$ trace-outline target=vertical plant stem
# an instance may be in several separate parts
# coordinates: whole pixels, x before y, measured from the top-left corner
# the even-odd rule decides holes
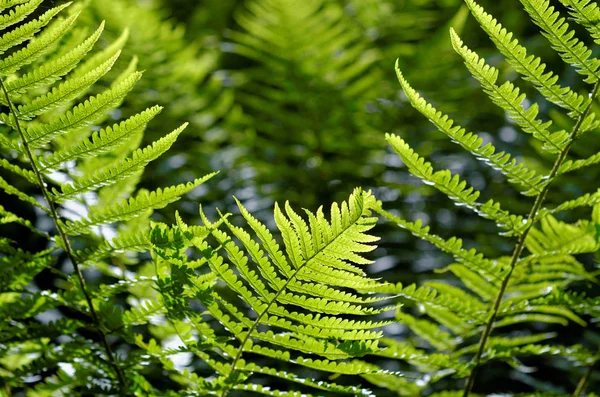
[[[88,305],[94,326],[99,334],[110,365],[113,369],[117,377],[121,391],[125,394],[126,386],[126,381],[123,373],[116,361],[114,355],[108,342],[106,334],[102,330],[100,324],[99,317],[95,309],[90,295],[86,287],[86,283],[80,267],[70,243],[69,239],[63,228],[54,202],[51,198],[42,176],[37,166],[33,152],[21,127],[16,108],[12,102],[4,83],[4,79],[0,77],[0,86],[5,97],[10,111],[14,119],[17,131],[23,143],[27,155],[43,195],[49,206],[50,214],[54,222],[65,251],[73,266],[80,285],[81,290]]]
[[[588,366],[588,367],[585,374],[584,375],[580,380],[573,394],[573,397],[580,397],[587,387],[590,378],[595,366],[596,366],[597,362],[600,358],[600,351],[595,357],[594,362]]]
[[[568,144],[563,149],[554,163],[548,178],[548,182],[536,198],[527,219],[529,224],[520,236],[519,236],[512,254],[508,271],[502,282],[491,311],[491,315],[485,326],[480,339],[477,351],[473,359],[474,365],[466,381],[463,393],[463,397],[468,397],[474,384],[482,356],[487,344],[493,330],[493,325],[496,320],[502,300],[508,286],[509,281],[513,271],[521,256],[527,236],[531,229],[542,206],[548,191],[561,166],[564,162],[572,145],[580,131],[583,122],[590,112],[592,103],[596,97],[600,86],[600,82],[596,82],[590,96],[590,100],[584,111],[579,117],[571,132]]]

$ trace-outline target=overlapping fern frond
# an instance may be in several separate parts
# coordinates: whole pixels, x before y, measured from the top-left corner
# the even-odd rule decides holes
[[[368,390],[355,386],[342,386],[320,379],[306,370],[345,375],[372,374],[376,367],[355,358],[380,351],[378,341],[382,334],[377,328],[390,323],[371,318],[395,307],[385,304],[386,295],[374,295],[367,292],[386,285],[366,276],[362,266],[371,263],[362,255],[373,250],[377,238],[369,234],[377,221],[371,214],[376,202],[370,193],[356,190],[345,203],[332,205],[328,217],[321,207],[316,213],[306,211],[307,218],[300,217],[286,202],[284,209],[275,206],[274,217],[284,242],[282,247],[268,229],[239,204],[240,211],[248,228],[236,226],[225,216],[213,224],[201,213],[205,226],[192,228],[181,221],[170,230],[158,225],[152,233],[162,309],[182,336],[184,344],[179,350],[193,352],[215,371],[215,377],[203,379],[181,374],[191,394],[207,386],[218,395],[226,395],[231,390],[245,390],[270,395],[299,395],[300,391],[275,392],[264,385],[254,383],[250,377],[254,374],[280,378],[316,389],[314,396],[325,392],[369,396]],[[292,363],[296,370],[287,372],[260,365],[260,356]],[[189,246],[197,248],[203,256],[193,261],[185,255]],[[206,310],[201,313],[190,310],[190,303],[186,299],[199,301]],[[206,242],[209,234],[215,240],[214,249]],[[140,341],[141,345],[152,351],[151,345]],[[197,335],[198,339],[187,339],[186,335]]]
[[[569,288],[579,282],[596,282],[595,274],[586,269],[579,255],[597,252],[600,247],[597,232],[599,207],[597,193],[585,194],[551,208],[545,208],[545,199],[549,190],[554,188],[560,175],[598,164],[597,153],[586,159],[569,159],[570,149],[583,133],[597,129],[598,123],[591,105],[598,91],[598,61],[547,0],[521,0],[525,9],[564,61],[574,67],[584,78],[584,82],[594,84],[589,97],[557,84],[558,77],[547,71],[540,59],[527,53],[514,36],[472,0],[466,0],[467,6],[511,66],[527,81],[532,83],[546,99],[566,109],[573,123],[570,131],[555,129],[552,122],[541,119],[539,104],[528,102],[514,82],[499,82],[499,71],[466,46],[454,30],[449,31],[453,47],[489,98],[555,163],[545,175],[527,167],[508,153],[500,152],[490,143],[483,144],[482,138],[457,125],[450,117],[437,110],[416,92],[398,69],[398,77],[405,94],[413,106],[453,141],[493,168],[501,172],[516,189],[532,199],[529,213],[515,214],[503,209],[500,199],[477,200],[484,195],[448,170],[434,171],[433,165],[414,151],[403,139],[395,135],[387,135],[387,140],[412,174],[442,192],[458,205],[471,209],[482,217],[494,221],[506,236],[512,236],[513,254],[489,259],[474,249],[465,249],[461,240],[455,237],[446,239],[434,234],[419,222],[409,222],[383,209],[377,210],[386,218],[454,257],[455,262],[438,271],[453,273],[458,285],[432,281],[424,283],[440,301],[453,299],[464,304],[440,306],[414,299],[423,316],[415,317],[409,312],[398,312],[397,319],[431,347],[429,351],[412,352],[406,343],[389,339],[385,341],[393,353],[388,356],[405,361],[428,375],[410,387],[420,390],[427,384],[432,384],[449,375],[466,379],[465,388],[456,394],[467,397],[476,383],[478,370],[488,362],[500,360],[518,368],[517,358],[533,355],[555,355],[567,359],[584,372],[597,361],[597,354],[580,346],[565,347],[545,344],[555,334],[497,335],[517,324],[528,322],[566,325],[572,322],[585,326],[590,315],[595,317],[594,301],[568,294]],[[562,1],[569,7],[574,18],[594,34],[596,7],[587,1]],[[558,219],[552,215],[583,207],[594,207],[592,218],[572,224]],[[366,377],[376,384],[393,382],[395,376],[379,377]],[[478,321],[465,321],[468,306],[476,310]],[[402,285],[386,291],[400,293]],[[582,380],[577,396],[586,382]]]
[[[26,378],[42,368],[56,372],[62,363],[86,359],[76,369],[76,378],[66,392],[82,387],[127,395],[139,386],[135,381],[130,382],[106,338],[112,331],[111,314],[86,286],[81,269],[84,264],[101,266],[103,259],[146,249],[149,245],[144,225],[150,213],[189,192],[210,177],[200,178],[195,181],[150,192],[135,189],[145,166],[166,151],[186,126],[181,127],[145,148],[139,148],[144,128],[162,109],[153,107],[120,121],[114,112],[141,77],[134,67],[127,68],[98,93],[94,87],[110,70],[119,57],[126,37],[102,49],[95,49],[104,28],[104,22],[86,36],[76,26],[81,7],[67,4],[46,8],[33,19],[29,15],[40,8],[41,0],[1,2],[0,7],[5,10],[0,17],[0,47],[4,53],[0,59],[0,119],[3,123],[0,189],[25,204],[39,207],[54,224],[50,229],[40,230],[33,223],[14,214],[10,208],[2,208],[2,224],[13,224],[16,231],[23,227],[36,231],[40,237],[48,239],[48,249],[37,253],[29,253],[3,237],[0,256],[4,262],[0,297],[3,314],[0,324],[3,366],[4,389],[21,391]],[[29,293],[33,279],[48,271],[54,272],[67,283],[56,292],[47,290]],[[90,323],[64,318],[49,324],[39,323],[38,316],[62,306],[79,313]],[[75,332],[72,345],[52,350],[58,354],[45,355],[61,328]],[[63,248],[75,272],[61,273],[51,252]],[[61,389],[64,372],[59,371],[59,376],[45,378],[42,383]],[[95,336],[87,342],[75,331],[90,326]],[[116,236],[112,242],[103,241],[100,227],[111,230]],[[66,213],[77,206],[85,208],[84,214],[73,215]],[[72,237],[83,234],[87,237],[76,241]],[[94,379],[95,385],[85,384],[87,378]],[[86,249],[78,252],[75,247]]]

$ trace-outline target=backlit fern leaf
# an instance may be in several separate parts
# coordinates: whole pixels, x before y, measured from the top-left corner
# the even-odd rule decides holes
[[[461,55],[465,61],[465,64],[472,74],[481,84],[484,90],[496,105],[502,108],[510,118],[516,122],[522,129],[544,143],[544,148],[552,152],[557,153],[564,149],[567,142],[564,140],[567,135],[565,131],[559,131],[551,134],[548,130],[551,124],[551,121],[543,122],[536,118],[539,111],[539,106],[535,103],[525,109],[522,104],[526,99],[525,94],[521,94],[519,89],[515,87],[512,83],[507,82],[500,86],[496,85],[497,78],[499,73],[497,69],[486,64],[484,59],[480,59],[478,55],[465,46],[454,30],[451,30],[451,35],[452,43],[457,53]],[[531,192],[531,196],[541,193],[541,188]]]
[[[27,206],[39,207],[42,219],[51,223],[43,228],[9,208],[0,207],[0,223],[14,228],[34,231],[42,239],[49,238],[48,249],[32,254],[12,247],[10,240],[0,239],[0,258],[6,265],[0,272],[0,332],[3,348],[0,357],[13,363],[0,369],[6,390],[18,390],[28,383],[26,378],[47,371],[58,374],[57,378],[45,375],[38,390],[61,390],[68,394],[74,390],[128,395],[146,380],[131,369],[125,369],[119,359],[114,356],[106,338],[108,333],[131,338],[131,325],[148,322],[148,312],[132,312],[122,313],[121,309],[105,302],[107,290],[97,293],[85,283],[81,267],[90,266],[112,275],[116,273],[107,262],[122,264],[133,258],[127,253],[145,251],[151,246],[146,231],[152,211],[178,199],[214,175],[149,192],[135,188],[146,165],[169,149],[186,125],[140,149],[144,128],[162,109],[156,106],[107,128],[103,125],[108,115],[120,105],[142,75],[135,70],[135,62],[108,85],[105,78],[119,57],[127,36],[126,32],[114,43],[94,52],[104,28],[104,23],[90,31],[77,27],[82,4],[40,8],[43,0],[0,1],[0,56],[0,118],[3,122],[0,143],[3,147],[0,166],[11,178],[0,177],[0,189]],[[63,282],[60,288],[29,291],[43,271],[56,274]],[[41,324],[38,318],[60,307],[85,320],[85,326],[62,315],[57,323]],[[83,205],[88,211],[65,221],[60,216],[73,204]],[[100,225],[113,232],[106,224],[117,224],[113,241],[105,241]],[[72,363],[76,376],[66,376],[59,366],[67,361]],[[60,337],[58,327],[70,335],[69,341],[58,346],[56,340]],[[94,333],[93,340],[79,336],[82,327]],[[70,264],[66,273],[59,270],[66,256]],[[128,283],[127,288],[140,290],[142,283]],[[101,94],[94,86],[98,82],[107,87]],[[94,379],[95,384],[73,378]],[[72,238],[82,234],[87,234],[76,242]],[[54,255],[61,248],[66,255]]]
[[[576,38],[574,30],[569,30],[569,26],[551,4],[548,0],[520,0],[533,21],[543,30],[543,34],[547,37],[552,46],[559,54],[566,63],[573,65],[578,72],[587,78],[584,80],[589,83],[595,83],[600,77],[600,61],[592,56],[591,58],[592,51],[585,46],[583,42]]]
[[[543,185],[542,181],[542,177],[515,160],[508,154],[504,152],[497,152],[496,148],[490,143],[484,145],[482,139],[473,133],[469,133],[463,128],[457,125],[446,115],[438,111],[424,100],[409,84],[404,77],[396,64],[396,71],[401,85],[405,93],[410,100],[412,105],[431,121],[438,129],[447,135],[454,141],[473,154],[477,157],[501,172],[508,178],[509,182],[516,184],[521,187],[525,195],[534,195],[540,192]],[[539,132],[533,127],[534,134],[543,132]]]
[[[448,195],[450,199],[461,205],[468,207],[485,218],[494,220],[511,234],[520,234],[526,226],[522,216],[514,215],[500,208],[500,204],[491,199],[482,204],[476,201],[480,194],[480,192],[471,187],[457,175],[453,175],[449,170],[434,171],[432,165],[412,150],[404,140],[397,136],[388,134],[386,138],[396,152],[407,166],[411,173],[442,192]]]
[[[563,87],[557,84],[558,76],[551,72],[546,70],[546,66],[541,59],[532,55],[527,56],[527,50],[522,46],[519,43],[512,33],[507,31],[502,25],[473,0],[465,0],[473,15],[477,20],[482,28],[490,37],[500,52],[505,56],[512,67],[526,80],[532,83],[535,87],[547,100],[560,106],[568,110],[572,114],[577,115],[582,114],[585,105],[587,101],[584,97],[574,92],[568,87]]]
[[[370,329],[385,325],[387,322],[351,319],[346,316],[376,315],[395,307],[377,304],[386,297],[364,295],[364,286],[377,286],[378,282],[365,276],[360,266],[371,263],[361,255],[374,249],[377,239],[368,233],[373,227],[376,219],[370,215],[377,202],[370,193],[356,190],[345,203],[332,205],[329,220],[320,208],[315,214],[307,211],[308,222],[287,204],[283,210],[275,206],[275,219],[284,241],[284,247],[280,247],[270,232],[239,203],[240,213],[259,239],[255,241],[247,231],[224,218],[220,222],[228,231],[221,231],[219,225],[211,222],[202,214],[205,226],[217,243],[218,249],[210,249],[203,240],[195,240],[188,226],[179,223],[178,243],[160,254],[159,270],[163,268],[165,259],[170,261],[172,268],[181,271],[188,265],[177,258],[185,251],[186,243],[195,245],[204,255],[212,273],[225,285],[226,291],[217,285],[212,297],[199,298],[211,316],[223,324],[230,334],[229,343],[216,342],[215,346],[227,352],[227,357],[205,358],[221,375],[216,384],[222,395],[231,389],[256,390],[258,386],[242,381],[254,372],[275,376],[282,376],[276,371],[267,367],[255,372],[258,367],[245,361],[245,356],[255,354],[321,371],[348,375],[372,373],[377,368],[362,361],[338,361],[377,352],[381,333]],[[359,388],[338,386],[327,382],[307,379],[301,384],[330,392],[363,394]],[[184,294],[194,295],[201,291],[189,272],[188,287],[183,287]],[[154,242],[162,241],[161,246],[168,242],[154,232]],[[324,274],[336,274],[330,282],[324,281]],[[229,295],[226,290],[234,292],[241,302]],[[158,285],[169,286],[167,279]],[[169,249],[180,254],[168,254]],[[265,325],[271,328],[267,331],[262,330]],[[246,313],[248,309],[255,314]]]

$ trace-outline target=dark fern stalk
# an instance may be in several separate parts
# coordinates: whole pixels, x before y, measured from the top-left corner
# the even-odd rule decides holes
[[[554,164],[548,178],[548,182],[544,187],[541,193],[537,195],[527,219],[529,225],[519,237],[516,244],[511,258],[508,272],[503,280],[499,291],[494,301],[491,316],[486,324],[480,340],[478,349],[473,359],[474,366],[470,373],[465,385],[463,396],[467,397],[473,387],[482,355],[493,329],[493,325],[497,317],[499,308],[511,276],[524,248],[526,238],[534,224],[549,189],[561,166],[564,162],[572,145],[575,141],[579,133],[583,122],[591,110],[591,106],[597,95],[600,85],[597,81],[592,91],[589,102],[584,111],[579,117],[571,133],[569,142],[559,155]]]
[[[37,166],[36,160],[27,140],[22,130],[15,106],[12,102],[4,84],[4,80],[0,77],[0,85],[7,102],[10,112],[13,117],[17,131],[25,149],[29,161],[36,176],[38,183],[43,195],[49,206],[50,213],[58,232],[66,253],[74,268],[83,294],[89,309],[96,332],[99,334],[109,362],[117,377],[121,391],[125,392],[127,383],[122,371],[115,359],[114,355],[108,342],[106,334],[102,330],[98,315],[95,309],[90,295],[86,287],[86,283],[77,259],[75,254],[71,246],[70,241],[62,226],[55,204],[46,188],[44,180]]]
[[[593,363],[588,366],[585,373],[582,377],[578,383],[576,388],[573,394],[573,397],[580,397],[582,394],[586,389],[591,376],[595,367],[596,367],[597,361],[600,356],[600,354],[595,356],[595,360]]]

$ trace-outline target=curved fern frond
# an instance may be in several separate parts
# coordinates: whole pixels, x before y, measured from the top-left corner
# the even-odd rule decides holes
[[[594,83],[600,79],[600,61],[592,56],[592,51],[585,46],[579,39],[575,37],[575,32],[569,29],[569,25],[556,9],[552,6],[548,0],[520,0],[527,12],[535,23],[543,30],[543,34],[565,62],[575,67],[576,71],[586,77],[585,81],[588,83]]]
[[[0,30],[13,27],[0,33],[0,80],[3,127],[0,136],[3,153],[0,166],[21,181],[13,185],[0,176],[0,189],[30,207],[39,207],[38,217],[53,224],[43,226],[43,230],[56,230],[56,235],[49,235],[15,212],[0,206],[0,223],[21,229],[27,228],[52,241],[51,248],[40,253],[44,260],[27,257],[12,249],[8,241],[0,238],[0,257],[19,266],[19,278],[6,277],[4,270],[0,271],[0,289],[4,292],[6,280],[15,296],[30,296],[5,305],[7,295],[1,294],[3,319],[0,324],[3,346],[11,346],[7,357],[16,359],[14,368],[0,370],[2,377],[13,378],[7,388],[22,387],[24,377],[48,370],[58,373],[60,387],[94,395],[106,393],[128,395],[146,380],[123,366],[119,358],[114,355],[107,339],[109,333],[122,337],[132,337],[131,325],[148,322],[147,313],[126,314],[123,321],[121,309],[106,303],[104,299],[128,288],[137,292],[152,288],[139,283],[110,284],[94,292],[94,283],[87,284],[81,268],[91,266],[111,277],[125,276],[125,270],[112,266],[132,262],[132,252],[146,251],[151,245],[146,230],[152,210],[164,207],[210,178],[212,174],[194,181],[149,192],[135,190],[143,169],[172,145],[185,125],[145,148],[139,148],[146,125],[160,112],[161,107],[155,106],[109,127],[103,125],[109,114],[119,106],[141,76],[136,70],[135,61],[111,82],[105,78],[119,57],[128,35],[125,31],[117,41],[84,60],[100,40],[104,22],[90,36],[87,28],[74,28],[83,4],[61,16],[68,4],[37,11],[34,18],[28,17],[42,4],[40,0],[20,1],[0,1],[0,11],[11,7],[0,15]],[[91,340],[84,340],[78,333],[84,327],[76,322],[63,322],[63,331],[70,330],[72,346],[55,349],[56,330],[50,325],[40,324],[34,317],[60,306],[89,319],[85,324],[96,336]],[[65,283],[65,287],[56,292],[45,289],[37,293],[27,291],[41,270],[55,272]],[[101,382],[102,386],[83,384],[60,371],[60,362],[73,362],[77,374]],[[60,203],[68,200],[89,210],[85,216],[75,213],[71,220],[63,221],[60,215],[68,213],[69,205],[61,208]],[[58,257],[61,262],[67,257],[71,267],[67,274],[50,266]],[[55,378],[45,376],[39,387],[54,394],[57,389],[45,389]],[[198,284],[211,284],[210,277],[200,277]],[[41,192],[41,200],[29,193],[33,188]],[[23,340],[25,335],[44,341],[35,347],[36,340]],[[104,236],[114,231],[118,236],[108,241]],[[17,332],[5,333],[9,321]],[[118,222],[118,229],[99,227]],[[108,88],[98,94],[97,82]],[[63,250],[66,255],[50,255],[54,250]],[[89,234],[75,243],[73,236]],[[25,353],[33,358],[20,362]],[[59,181],[70,181],[58,188]]]
[[[576,254],[593,252],[597,251],[600,247],[595,227],[586,222],[582,222],[578,225],[573,225],[562,222],[550,215],[548,215],[541,220],[539,229],[532,228],[526,240],[526,246],[530,252],[534,254],[549,253],[559,253]]]
[[[560,77],[549,71],[546,71],[546,66],[539,57],[527,54],[527,50],[515,39],[513,34],[509,32],[495,19],[473,0],[464,0],[483,30],[487,33],[501,53],[505,56],[512,67],[527,81],[531,82],[538,91],[549,101],[568,110],[573,117],[581,115],[589,100],[571,90],[569,87],[563,87],[556,83]]]
[[[212,223],[201,213],[205,228],[216,241],[218,249],[210,249],[202,239],[195,239],[187,226],[179,222],[177,228],[182,244],[177,246],[166,242],[170,239],[154,237],[154,242],[160,241],[168,247],[166,253],[160,248],[158,265],[161,270],[169,260],[171,268],[187,274],[185,261],[168,259],[175,257],[180,258],[187,245],[194,245],[202,252],[212,272],[234,295],[219,292],[219,285],[215,286],[215,293],[200,300],[213,318],[224,324],[236,341],[236,345],[217,343],[218,348],[228,353],[222,359],[208,363],[223,377],[217,381],[222,387],[222,395],[243,385],[252,385],[246,381],[255,366],[246,364],[245,355],[256,354],[319,371],[350,375],[373,373],[378,367],[357,360],[343,361],[379,351],[378,340],[383,334],[373,329],[386,325],[390,321],[356,320],[355,316],[373,315],[394,309],[397,305],[381,306],[385,296],[368,295],[379,282],[367,277],[359,266],[371,263],[362,255],[373,250],[377,238],[368,234],[377,220],[370,215],[377,203],[372,194],[356,189],[347,202],[332,205],[328,220],[321,208],[315,213],[307,212],[307,220],[294,211],[287,202],[283,209],[276,205],[274,210],[276,223],[283,237],[284,247],[280,247],[271,233],[238,202],[241,215],[259,239],[255,240],[244,228],[234,225],[224,216],[219,223]],[[309,379],[303,385],[333,392],[354,393],[361,388],[341,388],[333,384]],[[201,289],[189,282],[189,294],[197,294]],[[168,278],[159,282],[167,292]],[[278,373],[260,372],[278,377]],[[219,224],[224,226],[228,232],[220,230]],[[269,331],[263,331],[264,326],[270,326]],[[328,279],[324,275],[334,276]]]
[[[19,5],[11,10],[7,13],[0,16],[0,30],[5,29],[10,26],[18,23],[25,19],[30,14],[34,12],[43,0],[30,0],[24,4]],[[7,8],[18,3],[13,2],[11,5],[5,5],[3,4],[2,8]],[[19,3],[24,3],[24,1]]]
[[[19,70],[20,68],[33,62],[40,57],[46,54],[52,47],[51,45],[61,39],[64,34],[72,28],[78,15],[74,14],[64,19],[55,22],[41,33],[37,38],[24,48],[1,60],[0,61],[0,75],[5,76],[9,75]]]
[[[500,208],[500,204],[491,199],[483,204],[476,202],[481,193],[472,187],[468,187],[466,182],[462,181],[458,175],[453,175],[449,170],[445,170],[434,172],[432,166],[411,149],[406,142],[396,135],[387,134],[386,139],[407,166],[411,173],[442,192],[459,205],[463,205],[484,217],[495,221],[500,226],[508,231],[508,233],[518,235],[524,231],[527,225],[522,216],[514,215]]]
[[[91,207],[88,216],[84,219],[73,221],[67,221],[65,225],[66,231],[70,234],[77,235],[91,232],[89,227],[121,221],[129,220],[142,214],[151,209],[159,209],[164,207],[168,204],[177,200],[183,195],[189,192],[215,175],[214,173],[187,183],[156,190],[151,192],[142,191],[136,196],[108,207],[102,206],[99,208]]]
[[[3,54],[7,50],[16,46],[30,39],[45,26],[62,10],[71,4],[67,3],[53,8],[47,11],[37,19],[29,22],[11,31],[4,34],[0,37],[0,54]],[[35,2],[31,2],[28,4],[32,4]]]
[[[560,0],[562,4],[569,8],[569,12],[575,21],[586,28],[597,44],[600,39],[600,26],[597,24],[600,19],[600,8],[597,3],[593,2],[590,0]]]
[[[487,277],[493,282],[500,280],[502,273],[501,269],[495,261],[486,258],[474,249],[467,250],[462,248],[462,240],[454,237],[446,240],[434,234],[429,233],[430,228],[427,226],[422,227],[422,221],[411,222],[407,221],[380,208],[376,211],[382,215],[390,221],[409,231],[415,236],[429,242],[445,252],[452,254],[456,260],[476,270]]]
[[[136,150],[131,157],[120,161],[116,161],[105,169],[101,169],[89,176],[85,175],[72,184],[64,184],[61,188],[61,192],[54,191],[55,198],[57,202],[61,202],[74,196],[82,194],[86,192],[96,190],[103,186],[113,184],[127,177],[144,168],[145,165],[158,157],[168,150],[175,141],[179,135],[188,125],[184,125],[157,141],[153,143],[145,148]]]
[[[526,99],[525,94],[521,94],[519,89],[514,86],[511,82],[507,82],[500,86],[496,85],[499,70],[486,64],[484,59],[480,59],[478,55],[467,47],[452,28],[450,34],[454,48],[464,60],[467,67],[471,73],[481,84],[484,90],[495,104],[504,110],[509,117],[517,123],[523,130],[544,143],[544,148],[553,153],[560,153],[568,143],[569,134],[565,131],[551,133],[548,129],[552,123],[551,121],[543,122],[536,118],[540,108],[535,102],[526,110],[522,104]],[[542,189],[538,187],[537,191],[532,191],[530,195],[538,195]]]
[[[54,152],[49,156],[44,158],[40,158],[40,170],[43,172],[55,169],[65,162],[77,159],[83,159],[96,156],[104,153],[123,143],[127,139],[143,130],[147,124],[157,115],[161,112],[162,107],[158,106],[154,106],[121,122],[110,127],[104,128],[99,131],[95,131],[89,139],[85,139],[70,146]]]
[[[397,76],[404,91],[414,107],[425,116],[442,132],[449,136],[453,142],[457,143],[470,152],[479,159],[490,165],[507,177],[509,182],[518,185],[525,195],[532,195],[539,194],[543,186],[542,177],[522,164],[511,158],[510,154],[503,152],[497,152],[495,147],[490,143],[483,145],[483,140],[475,134],[468,132],[463,128],[457,125],[446,115],[436,110],[433,106],[428,103],[411,87],[402,74],[398,67],[398,61],[396,67]],[[534,129],[534,134],[538,131]]]
[[[102,118],[107,111],[116,106],[118,106],[125,96],[132,90],[134,85],[141,78],[141,73],[135,73],[120,84],[96,96],[90,98],[57,119],[45,124],[28,128],[25,134],[28,141],[33,147],[41,147],[60,134],[65,134],[69,132],[89,125]]]
[[[101,24],[93,34],[66,54],[48,63],[43,64],[22,76],[18,78],[6,82],[6,89],[9,95],[19,95],[44,85],[53,83],[77,66],[80,61],[92,48],[99,38],[102,33],[105,25]],[[2,98],[2,102],[5,103],[5,98]]]
[[[116,53],[113,57],[108,60],[103,64],[94,70],[80,78],[76,79],[68,79],[57,87],[53,88],[52,91],[42,96],[38,97],[26,104],[18,107],[18,110],[21,117],[26,120],[58,107],[76,98],[84,92],[110,70],[120,53]]]

